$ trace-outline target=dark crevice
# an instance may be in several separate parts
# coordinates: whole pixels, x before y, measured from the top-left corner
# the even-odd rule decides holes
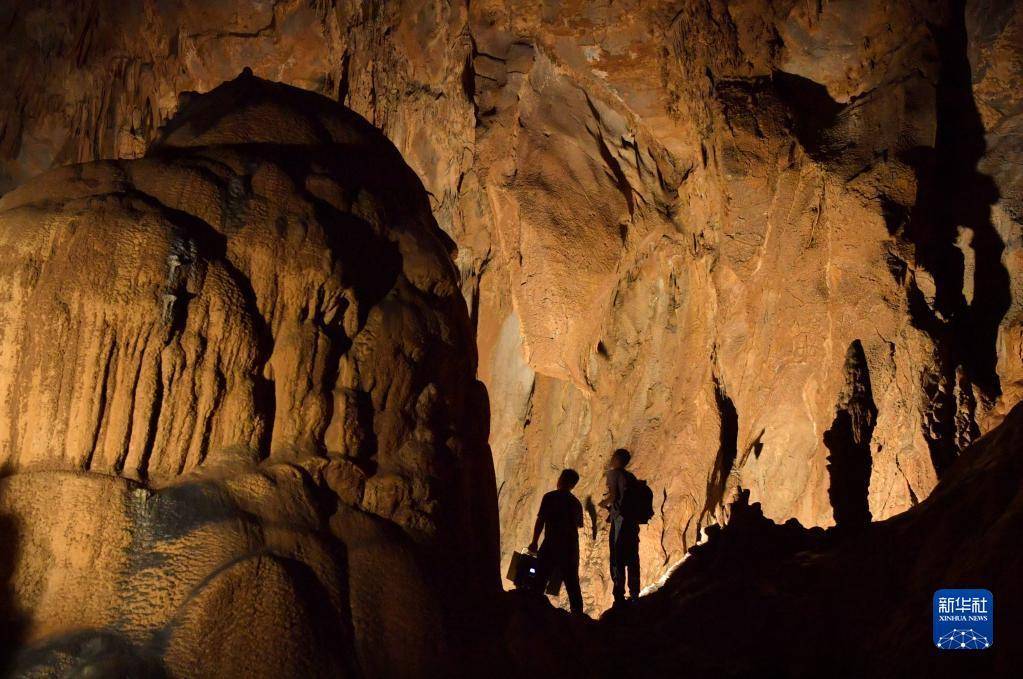
[[[156,373],[154,381],[154,395],[149,416],[148,426],[145,440],[136,471],[139,478],[143,479],[147,478],[149,461],[155,446],[163,403],[163,374],[161,362],[157,356],[156,363]]]
[[[342,57],[340,69],[340,75],[338,95],[338,101],[342,104],[346,104],[349,97],[350,89],[350,65],[351,55],[347,50]]]
[[[740,468],[746,461],[751,453],[754,457],[754,459],[759,459],[764,447],[763,438],[767,430],[762,428],[746,447],[743,452],[738,465]]]
[[[697,543],[690,545],[687,538],[690,528],[695,517],[691,514],[687,519],[685,524],[681,531],[682,541],[682,551],[687,554],[691,548]],[[699,539],[699,534],[700,529],[698,524],[696,529],[697,533],[696,538],[698,542]]]
[[[276,416],[276,388],[275,381],[262,375],[253,375],[253,395],[254,411],[262,416],[264,426],[260,432],[257,447],[261,459],[268,458],[272,451],[272,442]]]
[[[476,42],[473,36],[470,33],[469,37],[471,48],[466,58],[461,75],[461,82],[463,93],[467,101],[473,106],[473,119],[474,123],[478,123],[480,116],[479,106],[477,101],[475,59],[479,54]]]
[[[906,206],[886,196],[880,196],[880,205],[882,216],[885,222],[889,234],[894,235],[900,234],[906,225],[909,219],[910,211]]]
[[[480,284],[483,273],[482,267],[480,271],[471,277],[472,288],[469,307],[469,318],[472,331],[472,338],[478,338],[480,313]]]
[[[95,427],[92,433],[90,448],[88,455],[84,463],[84,471],[90,471],[96,451],[99,445],[105,419],[110,386],[109,381],[117,347],[116,342],[112,339],[103,364],[103,372],[98,395],[96,420]]]
[[[226,393],[226,381],[218,365],[214,371],[213,386],[214,396],[204,423],[202,436],[200,443],[199,452],[196,461],[197,466],[204,463],[208,454],[212,435],[215,414],[219,412]],[[183,459],[179,474],[185,472],[184,465],[187,459]]]
[[[663,489],[661,501],[658,507],[658,513],[661,520],[660,529],[660,536],[659,545],[661,549],[663,559],[662,563],[662,567],[667,566],[670,560],[669,552],[665,543],[665,539],[669,532],[669,523],[667,519],[666,510],[668,499],[668,494],[667,489]]]
[[[314,322],[321,332],[329,339],[326,362],[326,372],[322,381],[324,397],[328,404],[327,411],[333,413],[337,411],[335,400],[335,387],[338,382],[342,358],[350,349],[352,342],[343,328],[343,320],[345,312],[349,305],[349,301],[341,297],[335,306],[324,309],[325,302],[321,299],[317,300]],[[325,456],[332,448],[324,438],[329,425],[329,420],[325,420],[319,430],[313,432],[312,440],[320,446],[320,453]]]
[[[129,453],[132,436],[134,432],[134,422],[135,418],[133,417],[127,419],[127,424],[123,440],[123,444],[114,463],[114,469],[118,476],[122,474],[127,457]],[[144,364],[144,356],[141,356],[137,365],[132,382],[131,393],[131,402],[129,406],[129,412],[136,413],[138,392],[142,372]],[[137,351],[138,344],[134,347]]]
[[[365,391],[357,390],[350,390],[345,393],[348,400],[345,408],[354,411],[353,421],[348,422],[358,440],[358,449],[354,451],[352,462],[361,468],[368,476],[374,474],[376,470],[376,456],[379,449],[374,427],[374,416],[376,411],[373,405],[371,393]]]
[[[594,120],[597,129],[593,134],[602,158],[607,166],[616,185],[623,196],[626,202],[630,216],[635,213],[635,197],[631,186],[619,162],[613,155],[600,130],[601,118],[595,106],[587,95],[586,101]]]

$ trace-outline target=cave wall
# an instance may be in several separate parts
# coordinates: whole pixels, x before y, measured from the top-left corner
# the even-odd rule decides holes
[[[769,517],[825,526],[833,522],[826,434],[849,387],[845,356],[856,342],[862,349],[877,415],[871,434],[868,509],[875,520],[894,515],[926,497],[958,451],[997,422],[1023,393],[1023,342],[1019,78],[1022,13],[1008,0],[956,2],[689,0],[678,2],[303,2],[140,3],[128,9],[102,1],[80,4],[12,3],[0,15],[9,83],[0,97],[0,148],[5,188],[53,164],[138,155],[177,106],[180,91],[206,91],[243,69],[341,100],[384,131],[425,184],[437,222],[458,245],[456,261],[477,337],[480,376],[489,391],[504,554],[525,545],[539,499],[565,464],[584,476],[578,491],[587,506],[600,499],[603,464],[615,446],[633,450],[636,471],[654,487],[659,513],[642,535],[644,583],[653,582],[698,540],[701,528],[722,519],[728,499],[745,487]],[[594,608],[608,599],[604,522],[594,512],[587,521],[583,590]]]

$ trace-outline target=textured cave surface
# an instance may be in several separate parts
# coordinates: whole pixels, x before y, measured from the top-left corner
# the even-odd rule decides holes
[[[870,440],[869,513],[876,521],[895,515],[926,497],[959,450],[998,422],[1023,393],[1020,130],[1023,11],[1011,0],[952,2],[697,0],[678,2],[331,2],[224,0],[208,2],[51,2],[7,2],[0,16],[8,85],[0,95],[0,183],[8,188],[51,166],[105,158],[137,158],[176,110],[181,92],[208,90],[251,66],[255,74],[339,99],[384,132],[423,181],[435,219],[457,246],[457,262],[491,405],[491,443],[499,492],[503,559],[525,543],[540,496],[564,464],[580,469],[580,496],[598,499],[605,455],[618,445],[633,449],[639,474],[650,479],[662,503],[643,541],[644,582],[654,582],[718,521],[737,488],[747,489],[771,519],[823,526],[833,523],[825,432],[831,429],[846,383],[845,356],[855,342],[863,352],[877,414]],[[608,603],[604,526],[597,521],[584,548],[587,605],[594,613]]]
[[[432,218],[422,186],[385,137],[356,114],[318,95],[245,75],[190,100],[141,159],[87,163],[52,170],[0,198],[0,334],[0,398],[5,405],[0,427],[0,511],[6,529],[4,619],[21,650],[13,660],[15,674],[83,673],[133,662],[171,676],[358,676],[431,670],[458,650],[445,636],[497,585],[497,512],[483,388],[476,380],[472,333],[446,239]]]
[[[649,660],[650,677],[687,665],[695,675],[743,675],[759,655],[781,674],[885,672],[853,663],[859,652],[904,657],[901,675],[952,672],[914,649],[865,642],[834,663],[841,626],[830,607],[871,596],[870,582],[893,594],[886,639],[918,636],[930,620],[912,618],[912,594],[990,576],[1015,602],[1019,500],[1005,494],[984,501],[983,484],[1019,490],[1019,409],[1023,371],[1023,5],[1012,0],[643,0],[148,1],[11,0],[0,8],[5,87],[0,90],[0,471],[0,516],[34,564],[66,558],[50,577],[37,567],[0,563],[18,584],[23,664],[125,656],[186,677],[218,659],[186,657],[196,637],[240,651],[209,671],[257,664],[269,674],[399,674],[455,657],[496,672],[600,675],[615,666],[600,644],[627,631],[627,619],[572,625],[533,602],[496,594],[511,551],[525,546],[540,499],[564,465],[579,470],[584,507],[599,501],[608,452],[624,445],[655,492],[657,515],[641,535],[643,585],[671,579],[642,606],[633,647]],[[725,639],[758,637],[749,620],[821,618],[818,656],[771,654],[755,644],[698,648],[699,616]],[[582,534],[582,592],[594,616],[610,604],[606,522],[593,511]],[[981,503],[977,533],[998,529],[966,550],[939,527]],[[237,615],[267,627],[217,619],[227,600],[266,581],[266,594]],[[266,657],[249,649],[284,628],[292,645]],[[977,671],[1008,673],[1021,659],[1001,649]],[[97,566],[109,562],[94,588],[60,595]],[[813,582],[788,608],[775,595]],[[91,633],[65,632],[70,610]],[[488,610],[485,626],[458,612]],[[157,565],[126,554],[158,552]],[[489,641],[465,641],[468,627]]]
[[[1020,533],[1023,521],[1023,405],[1017,405],[1002,424],[963,451],[928,498],[906,512],[852,533],[771,522],[744,492],[731,507],[731,520],[724,528],[712,528],[708,540],[696,548],[659,588],[628,609],[611,611],[597,623],[575,627],[563,616],[544,615],[544,607],[535,607],[506,627],[510,640],[531,639],[530,653],[511,654],[512,676],[629,677],[1016,677],[1023,666],[1023,648],[1014,642],[1023,632]],[[989,652],[951,655],[931,648],[931,597],[945,583],[968,588],[987,582],[1003,606],[996,615],[996,639]]]

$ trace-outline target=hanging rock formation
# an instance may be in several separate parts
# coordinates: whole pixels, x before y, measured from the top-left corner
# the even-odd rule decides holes
[[[541,496],[565,465],[579,469],[583,501],[599,502],[606,456],[617,446],[633,450],[636,472],[655,489],[658,513],[641,539],[644,583],[656,582],[710,526],[726,519],[728,503],[744,489],[771,519],[826,526],[835,521],[824,433],[832,427],[846,380],[846,350],[860,343],[877,413],[871,436],[867,509],[875,521],[900,513],[926,497],[968,443],[997,424],[1023,395],[1023,178],[1019,175],[1023,9],[1005,0],[949,0],[942,2],[739,0],[560,2],[398,0],[394,2],[221,0],[137,3],[8,2],[0,14],[8,86],[0,95],[0,184],[4,190],[53,165],[98,158],[137,158],[177,108],[180,91],[207,91],[250,65],[256,74],[339,99],[384,131],[424,182],[437,223],[455,241],[462,294],[468,303],[493,416],[490,438],[498,484],[503,557],[525,544]],[[583,589],[592,612],[609,602],[605,522],[595,512],[587,522]],[[199,444],[179,440],[173,465],[199,458]],[[290,436],[317,419],[312,407],[288,426]],[[121,453],[101,446],[100,463],[115,464]]]
[[[205,95],[190,97],[141,159],[78,164],[49,171],[0,199],[0,510],[5,532],[3,625],[22,652],[6,661],[31,677],[56,672],[144,672],[177,676],[429,676],[460,653],[454,635],[497,588],[497,518],[485,389],[475,379],[476,353],[447,238],[436,226],[420,183],[391,144],[365,120],[324,97],[245,74]]]

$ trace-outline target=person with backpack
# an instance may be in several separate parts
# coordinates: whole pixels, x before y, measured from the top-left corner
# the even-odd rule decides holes
[[[639,541],[639,526],[648,522],[653,515],[652,493],[647,484],[639,480],[626,468],[632,458],[630,452],[622,447],[612,453],[610,469],[606,473],[607,490],[600,506],[608,510],[610,558],[610,566],[615,606],[625,602],[626,583],[631,599],[637,599],[640,590]]]

